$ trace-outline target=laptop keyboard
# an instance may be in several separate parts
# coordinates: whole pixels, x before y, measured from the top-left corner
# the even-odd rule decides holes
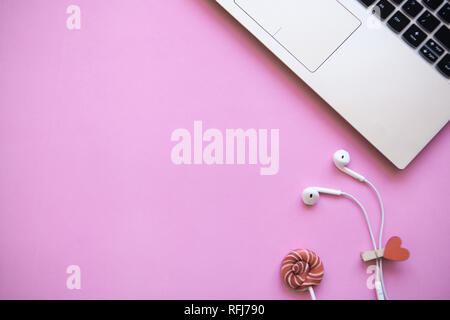
[[[450,19],[450,4],[448,0],[374,0],[359,0],[365,7],[372,7],[373,12],[380,20],[385,21],[392,31],[400,35],[403,40],[413,48],[418,51],[424,60],[433,65],[447,78],[450,78],[450,30],[448,26]]]

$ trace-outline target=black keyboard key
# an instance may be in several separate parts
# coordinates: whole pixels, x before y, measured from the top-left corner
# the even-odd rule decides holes
[[[436,10],[443,2],[445,0],[423,0],[423,2],[426,6],[432,10]]]
[[[447,23],[450,23],[450,4],[447,2],[438,12],[438,16],[442,19]]]
[[[417,21],[419,25],[421,25],[425,30],[429,32],[433,32],[440,23],[439,19],[436,18],[430,11],[426,10],[425,11],[420,17],[419,17]]]
[[[437,65],[437,68],[448,78],[450,78],[450,54],[445,54],[447,55],[443,57]]]
[[[426,46],[430,49],[436,54],[439,56],[441,56],[445,51],[442,47],[437,44],[434,40],[430,39],[426,42]]]
[[[388,24],[395,32],[399,33],[400,32],[409,24],[410,20],[409,18],[399,11],[398,11],[388,20]]]
[[[437,62],[438,56],[433,53],[432,51],[425,46],[423,46],[420,50],[420,54],[428,61],[431,63]]]
[[[380,0],[373,9],[373,14],[377,15],[381,20],[383,20],[387,18],[395,9],[395,8],[389,1],[385,0]]]
[[[404,0],[392,0],[394,3],[398,5],[402,3]]]
[[[373,4],[376,0],[361,0],[359,1],[367,7]]]
[[[418,27],[414,24],[412,24],[403,35],[403,39],[407,42],[413,47],[415,48],[419,46],[426,38],[427,36],[425,32],[424,32]]]
[[[417,1],[415,0],[408,0],[402,7],[403,11],[410,16],[414,18],[415,17],[421,12],[424,7]]]
[[[438,40],[446,49],[450,51],[450,32],[449,28],[444,25],[442,25],[435,34],[434,36],[436,40]]]

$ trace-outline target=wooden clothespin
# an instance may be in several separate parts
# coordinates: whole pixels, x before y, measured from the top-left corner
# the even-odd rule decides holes
[[[375,251],[374,250],[361,252],[361,257],[364,262],[370,261],[379,258],[383,257],[385,249],[383,248]]]
[[[400,237],[395,236],[390,238],[384,248],[376,250],[362,252],[361,255],[362,260],[366,262],[379,258],[383,258],[394,261],[404,261],[408,259],[410,255],[409,251],[405,248],[401,248],[402,241]]]

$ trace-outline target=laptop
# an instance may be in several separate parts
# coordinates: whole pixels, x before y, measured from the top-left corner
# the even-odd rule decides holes
[[[450,2],[444,0],[251,0],[215,0],[330,105],[399,169],[404,169],[446,124],[450,118],[450,33],[449,29],[450,13]]]

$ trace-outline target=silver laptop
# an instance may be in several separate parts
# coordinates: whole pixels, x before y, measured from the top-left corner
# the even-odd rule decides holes
[[[234,0],[216,0],[222,6],[327,102],[397,167],[403,170],[438,132],[446,125],[450,118],[450,36],[449,32],[450,2],[444,0]]]

